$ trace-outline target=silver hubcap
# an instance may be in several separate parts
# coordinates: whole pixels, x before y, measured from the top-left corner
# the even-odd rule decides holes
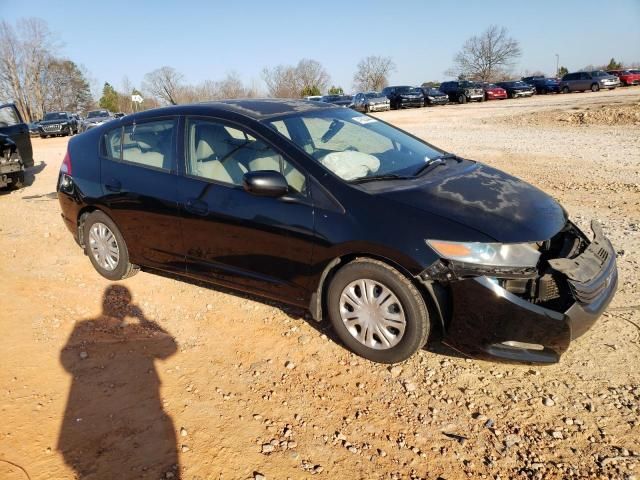
[[[406,326],[406,320],[404,311],[400,302],[394,293],[387,287],[381,283],[370,279],[362,279],[352,282],[344,288],[340,300],[340,314],[345,326],[351,335],[362,344],[370,348],[382,350],[391,348],[398,344],[404,334]]]
[[[112,271],[117,267],[119,260],[119,247],[113,232],[103,223],[97,222],[91,226],[89,234],[89,244],[91,252],[96,262],[105,270]]]

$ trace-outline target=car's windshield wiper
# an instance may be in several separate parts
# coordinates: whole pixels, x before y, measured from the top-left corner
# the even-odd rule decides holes
[[[380,174],[382,175],[377,175],[362,177],[349,181],[349,183],[354,184],[358,184],[362,183],[375,181],[394,180],[398,180],[409,179],[414,178],[410,176],[406,176],[395,174]]]
[[[446,160],[451,159],[455,159],[459,162],[463,160],[454,154],[448,153],[438,156],[434,157],[430,159],[421,166],[418,169],[414,174],[414,176],[418,176],[426,171],[431,167],[433,167],[446,164]]]

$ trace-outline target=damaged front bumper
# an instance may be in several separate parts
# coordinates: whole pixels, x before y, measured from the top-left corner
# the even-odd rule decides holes
[[[451,294],[451,309],[450,320],[446,326],[444,342],[457,350],[472,356],[497,358],[513,361],[547,363],[556,363],[569,346],[570,342],[588,330],[605,310],[613,297],[617,287],[616,253],[597,222],[592,222],[593,240],[581,239],[586,246],[576,255],[569,258],[555,258],[545,261],[546,267],[558,282],[549,287],[546,276],[536,278],[536,291],[552,289],[558,294],[560,301],[545,302],[509,291],[508,281],[486,276],[476,276],[468,278],[456,278],[454,274],[442,272],[447,279]]]

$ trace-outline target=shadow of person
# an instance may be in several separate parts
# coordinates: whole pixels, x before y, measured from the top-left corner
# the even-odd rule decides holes
[[[171,418],[164,412],[159,390],[161,383],[154,366],[154,359],[166,359],[177,351],[176,341],[157,324],[146,318],[139,307],[131,303],[131,294],[125,286],[115,285],[106,288],[103,299],[103,312],[99,317],[78,322],[60,354],[61,364],[73,376],[57,446],[67,464],[83,479],[114,479],[147,478],[180,478],[175,430]]]

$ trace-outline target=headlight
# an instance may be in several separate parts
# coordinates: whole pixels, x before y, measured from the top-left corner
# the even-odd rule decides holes
[[[522,268],[523,267],[536,267],[540,255],[539,251],[529,244],[512,244],[490,243],[468,242],[453,242],[437,240],[426,240],[427,245],[439,254],[442,258],[463,263],[501,268],[508,267]]]

